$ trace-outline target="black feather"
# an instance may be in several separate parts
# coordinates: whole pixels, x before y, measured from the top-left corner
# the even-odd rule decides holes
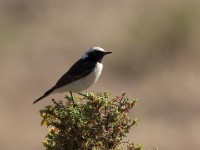
[[[44,95],[35,100],[33,103],[34,104],[46,97],[50,94],[56,89],[54,87],[52,88],[46,92],[45,91]]]
[[[54,87],[51,88],[51,89],[44,93],[44,95],[40,97],[32,103],[34,104],[46,97],[50,94],[55,90],[64,86],[70,83],[80,79],[86,76],[90,73],[92,72],[95,67],[97,62],[95,61],[88,60],[87,58],[85,59],[80,59],[73,65],[72,66],[57,82]]]
[[[93,61],[89,61],[86,59],[80,59],[68,70],[69,71],[65,73],[57,82],[54,87],[56,89],[57,89],[66,85],[70,83],[80,79],[86,76],[92,72],[95,67],[97,63],[98,62]]]

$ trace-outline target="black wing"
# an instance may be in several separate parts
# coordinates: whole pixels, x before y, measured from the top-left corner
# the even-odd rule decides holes
[[[96,65],[96,62],[86,61],[88,60],[79,59],[62,77],[58,80],[54,87],[54,89],[56,89],[66,85],[72,82],[80,79],[86,76],[90,73],[92,72]]]
[[[86,76],[93,71],[94,67],[96,66],[96,62],[86,61],[88,60],[85,60],[81,59],[77,61],[68,71],[68,72],[65,73],[57,82],[54,87],[51,88],[51,89],[44,93],[45,94],[33,102],[33,104],[34,104],[41,100],[50,94],[56,89],[66,85],[72,82],[80,79]]]

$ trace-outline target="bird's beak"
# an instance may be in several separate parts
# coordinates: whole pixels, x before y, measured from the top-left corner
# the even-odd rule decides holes
[[[105,52],[105,55],[113,53],[111,52]]]

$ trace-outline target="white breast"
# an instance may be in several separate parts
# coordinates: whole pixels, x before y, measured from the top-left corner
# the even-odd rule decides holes
[[[95,83],[96,83],[98,79],[101,74],[103,68],[103,64],[97,62],[96,66],[92,72],[85,77],[83,78],[73,82],[67,85],[55,90],[54,92],[56,93],[56,92],[60,93],[72,91],[70,92],[80,92],[84,90],[85,90],[91,86]]]

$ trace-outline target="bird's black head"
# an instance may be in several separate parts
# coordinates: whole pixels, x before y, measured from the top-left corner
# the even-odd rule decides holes
[[[113,52],[107,52],[103,49],[99,47],[94,47],[92,48],[91,48],[84,54],[82,58],[85,59],[91,60],[92,61],[101,62],[104,56]]]

